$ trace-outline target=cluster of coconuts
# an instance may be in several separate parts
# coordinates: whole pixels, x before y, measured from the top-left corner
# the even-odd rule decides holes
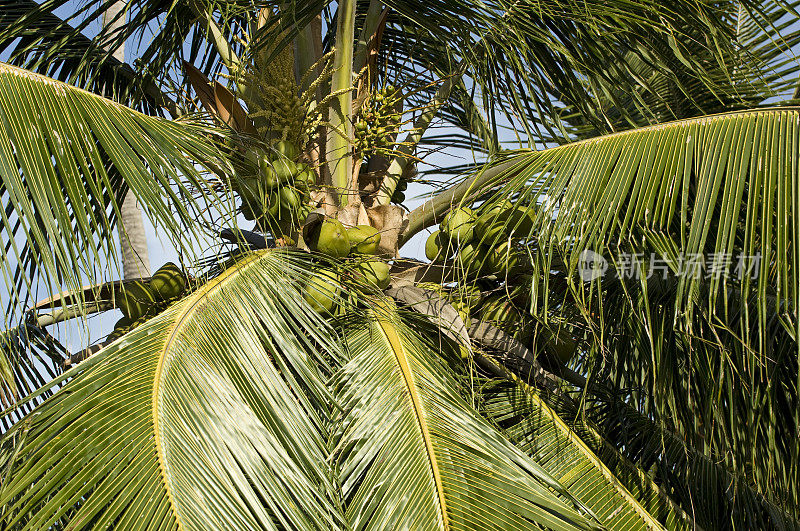
[[[231,184],[242,200],[241,211],[246,220],[256,220],[277,235],[288,233],[302,222],[311,210],[309,203],[309,193],[312,187],[316,185],[316,173],[308,164],[298,161],[301,151],[293,144],[286,141],[280,141],[272,145],[273,149],[267,153],[247,152],[245,167]]]
[[[381,239],[381,233],[370,225],[358,225],[346,228],[340,221],[332,218],[326,218],[304,233],[304,240],[310,250],[338,259],[349,258],[340,272],[320,268],[317,276],[308,279],[303,289],[303,296],[313,309],[322,314],[331,315],[335,312],[337,299],[341,290],[341,276],[346,275],[359,282],[376,286],[381,290],[386,289],[390,282],[389,265],[377,256]]]
[[[172,262],[167,262],[155,272],[149,281],[137,281],[125,283],[124,290],[117,296],[116,303],[124,316],[116,322],[113,332],[108,336],[107,340],[112,341],[120,337],[143,322],[159,313],[173,302],[179,299],[186,292],[187,282],[185,274],[181,268]]]
[[[390,149],[395,134],[402,118],[396,109],[399,98],[397,89],[392,85],[388,85],[372,94],[359,118],[354,124],[355,147],[357,151],[369,156],[379,149]]]
[[[533,226],[533,209],[526,205],[514,205],[509,199],[500,202],[484,205],[475,211],[465,206],[451,210],[441,222],[438,230],[432,233],[426,241],[425,250],[427,258],[435,262],[448,262],[454,265],[460,280],[455,288],[445,289],[443,293],[468,325],[473,319],[490,324],[527,344],[533,332],[533,321],[525,310],[525,305],[513,302],[525,299],[524,293],[530,284],[528,255],[519,240],[528,234]]]

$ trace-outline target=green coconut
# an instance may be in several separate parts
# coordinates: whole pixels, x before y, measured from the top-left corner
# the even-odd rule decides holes
[[[477,317],[480,321],[486,322],[503,331],[522,342],[526,342],[530,339],[532,332],[532,327],[530,322],[516,309],[504,292],[503,294],[494,295],[486,298],[478,310]]]
[[[141,281],[127,282],[123,285],[123,290],[116,299],[117,304],[124,316],[134,321],[143,316],[158,300],[156,295],[149,285]]]
[[[369,283],[377,285],[382,290],[386,289],[390,283],[390,269],[387,263],[377,258],[368,258],[358,263],[355,268],[354,273],[357,277],[362,279]]]
[[[452,210],[447,214],[440,225],[441,230],[453,240],[457,242],[459,246],[469,243],[474,238],[475,217],[474,213],[469,207],[460,207],[460,208]]]
[[[237,179],[236,184],[236,188],[242,200],[250,206],[250,208],[255,210],[257,206],[261,204],[262,186],[262,182],[260,178],[256,176]]]
[[[446,251],[443,250],[444,247],[449,246],[449,241],[445,241],[446,237],[439,229],[430,235],[426,241],[425,248],[425,253],[427,258],[432,261],[444,260]]]
[[[183,292],[186,286],[186,279],[180,267],[171,262],[167,262],[155,272],[149,282],[150,287],[159,299],[164,300],[180,296]]]
[[[544,329],[541,339],[544,344],[544,349],[551,358],[556,360],[563,365],[567,365],[573,358],[577,350],[577,344],[568,331],[563,328],[560,328],[554,333]]]
[[[126,331],[133,325],[134,321],[127,317],[122,317],[115,323],[114,327],[114,331],[122,330]]]
[[[307,187],[310,187],[316,185],[317,176],[315,172],[312,167],[304,163],[300,163],[296,165],[298,172],[295,178],[295,182],[304,182]]]
[[[460,246],[457,255],[457,262],[462,272],[468,277],[477,277],[483,274],[485,258],[488,250],[474,242]]]
[[[477,216],[475,227],[475,238],[484,243],[494,243],[504,232],[507,227],[507,223],[514,209],[514,205],[508,199],[504,199],[499,202],[481,208],[481,212]]]
[[[381,234],[377,229],[369,225],[358,225],[354,227],[346,228],[350,242],[351,249],[357,252],[365,254],[377,254],[379,248],[379,244],[381,240]]]
[[[288,187],[282,187],[279,191],[279,198],[281,209],[285,209],[288,211],[295,211],[299,209],[301,202],[300,196],[295,189]]]
[[[309,249],[337,258],[344,258],[350,252],[350,243],[346,228],[337,219],[327,218],[321,223],[318,231],[311,237],[311,241],[307,242]]]
[[[508,272],[518,268],[520,264],[519,253],[510,245],[508,241],[505,241],[500,244],[490,249],[486,255],[485,266],[485,271],[490,274],[494,274],[498,276],[505,276]]]
[[[536,215],[534,207],[530,205],[517,205],[511,213],[508,224],[508,230],[515,238],[523,238],[529,235],[533,228]]]
[[[273,161],[272,166],[275,172],[275,175],[278,185],[286,184],[291,182],[299,172],[296,164],[287,158],[280,158]]]
[[[273,145],[275,150],[286,158],[292,160],[298,159],[299,154],[299,150],[296,145],[290,142],[286,141],[279,141]]]
[[[471,285],[460,285],[450,294],[454,304],[458,304],[458,306],[468,312],[470,312],[480,304],[483,298],[481,290],[477,286]]]
[[[279,184],[277,176],[271,158],[266,155],[261,158],[259,165],[260,174],[266,188],[271,189],[275,187]]]
[[[312,276],[307,282],[303,291],[303,297],[311,306],[317,312],[323,314],[331,314],[340,291],[340,285],[337,275],[331,271],[325,270],[320,270],[318,275]]]

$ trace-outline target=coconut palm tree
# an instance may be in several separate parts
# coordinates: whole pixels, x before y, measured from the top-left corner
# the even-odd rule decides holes
[[[800,109],[792,107],[799,69],[792,53],[799,40],[797,2],[746,0],[736,2],[540,1],[183,2],[129,1],[120,13],[129,22],[90,33],[119,0],[88,0],[75,9],[67,0],[1,0],[0,10],[0,166],[6,317],[0,360],[0,519],[4,529],[257,529],[800,528],[798,361]],[[182,259],[142,279],[120,279],[116,229],[124,197],[134,197],[160,236],[174,245]],[[59,341],[60,322],[94,331],[90,316],[119,311],[124,315],[102,340],[72,352]],[[403,257],[408,241],[427,231],[426,260]],[[109,53],[123,42],[138,43],[139,59],[127,65]],[[404,192],[425,190],[422,203],[410,210]]]

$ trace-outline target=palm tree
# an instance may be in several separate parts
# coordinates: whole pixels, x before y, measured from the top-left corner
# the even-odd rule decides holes
[[[800,109],[791,107],[799,69],[791,54],[798,42],[796,2],[649,2],[497,1],[181,2],[131,1],[125,5],[128,24],[85,35],[118,1],[88,0],[71,16],[67,0],[2,0],[0,21],[0,164],[6,317],[0,360],[0,518],[4,529],[152,528],[247,529],[799,528],[798,349]],[[121,280],[115,231],[124,197],[135,197],[149,220],[184,258],[141,280]],[[70,353],[51,327],[67,320],[88,331],[90,315],[118,310],[125,315],[103,341]],[[401,257],[402,245],[425,230],[427,261]],[[134,64],[124,64],[107,50],[148,38]],[[421,205],[407,210],[404,191],[431,186]]]

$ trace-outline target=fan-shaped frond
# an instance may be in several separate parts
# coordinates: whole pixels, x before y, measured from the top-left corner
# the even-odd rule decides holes
[[[800,450],[793,442],[800,419],[797,394],[800,285],[800,251],[795,243],[800,237],[800,199],[798,195],[800,111],[789,107],[697,118],[621,133],[515,157],[458,186],[461,194],[473,186],[469,202],[503,178],[512,180],[489,198],[479,213],[509,197],[531,216],[509,222],[525,232],[533,276],[529,311],[540,321],[567,320],[578,342],[577,370],[628,397],[630,403],[691,442],[692,446],[735,470],[747,462],[746,476],[760,494],[787,510],[798,506],[796,486],[800,469]],[[437,210],[448,194],[421,209]],[[419,226],[419,218],[412,212],[410,226]],[[599,274],[592,273],[590,261],[601,267]]]
[[[7,408],[57,377],[61,372],[63,363],[69,355],[65,347],[43,329],[31,324],[24,324],[5,331],[0,335],[0,407]],[[21,409],[20,414],[28,413],[35,403]],[[8,429],[10,423],[5,421],[2,429]]]

